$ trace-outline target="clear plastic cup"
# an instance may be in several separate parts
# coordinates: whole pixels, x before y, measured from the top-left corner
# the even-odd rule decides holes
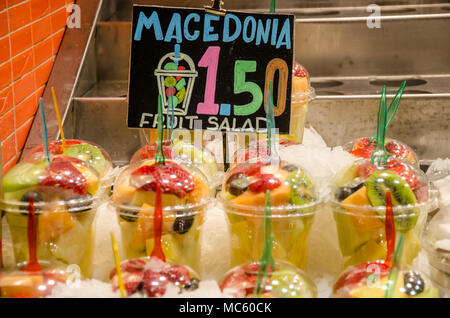
[[[185,164],[167,160],[165,165],[155,163],[153,160],[149,160],[132,164],[120,174],[115,183],[112,201],[116,209],[122,235],[122,239],[126,254],[126,258],[133,258],[145,256],[150,254],[154,245],[154,209],[156,194],[156,183],[160,183],[161,187],[162,217],[162,246],[165,256],[181,264],[185,264],[195,269],[198,268],[200,227],[203,222],[204,214],[210,199],[211,190],[207,184],[206,177],[196,168]]]
[[[49,267],[49,265],[44,263],[41,271],[30,272],[22,270],[18,270],[10,272],[0,272],[0,298],[42,298],[51,294],[53,287],[57,284],[71,284],[71,274],[63,268]]]
[[[389,266],[382,261],[372,261],[348,268],[338,279],[334,284],[332,298],[384,298],[385,294],[388,289]],[[426,275],[418,271],[411,269],[408,265],[400,268],[397,279],[392,298],[438,298],[440,294],[438,290]]]
[[[163,297],[170,287],[177,289],[180,293],[192,291],[199,287],[199,276],[190,268],[186,266],[178,265],[172,260],[168,260],[164,262],[155,257],[142,257],[128,260],[121,262],[121,267],[125,290],[127,297],[139,296],[144,297]],[[110,280],[113,286],[114,291],[119,290],[118,276],[115,267],[110,273]]]
[[[313,281],[302,271],[289,263],[276,261],[275,268],[273,272],[270,264],[268,274],[265,282],[263,291],[260,297],[263,298],[317,298],[317,289]],[[221,291],[225,297],[240,298],[252,298],[258,273],[258,262],[253,263],[247,264],[235,267],[225,274],[220,284]]]
[[[258,162],[239,164],[227,173],[220,198],[227,216],[231,235],[231,267],[246,263],[258,261],[263,251],[263,236],[262,227],[264,215],[265,192],[270,189],[272,221],[272,231],[274,238],[272,253],[275,260],[286,261],[302,269],[306,268],[307,256],[307,243],[309,233],[315,214],[322,205],[317,199],[314,186],[305,171],[298,166],[282,162],[278,165],[269,165]]]
[[[87,163],[77,159],[60,155],[53,157],[50,164],[43,160],[39,160],[27,162],[23,161],[12,168],[5,176],[2,182],[3,190],[3,197],[0,201],[0,207],[4,212],[11,234],[16,263],[25,263],[29,260],[28,243],[28,215],[29,197],[33,197],[37,226],[37,256],[39,261],[48,261],[51,265],[76,264],[80,266],[84,275],[89,276],[91,261],[91,249],[92,239],[91,226],[95,216],[97,207],[103,196],[99,180],[93,168]]]
[[[344,262],[344,266],[356,265],[361,263],[385,258],[387,251],[385,235],[385,194],[388,189],[391,193],[393,208],[394,220],[397,236],[400,232],[404,234],[404,246],[403,261],[409,265],[416,256],[421,246],[420,238],[429,212],[434,210],[437,206],[437,192],[430,189],[430,185],[424,173],[417,168],[399,160],[389,161],[387,168],[379,168],[371,165],[370,160],[358,160],[349,169],[339,176],[330,203],[333,210],[337,228],[340,249]]]
[[[404,161],[412,165],[418,165],[419,161],[417,156],[415,152],[407,145],[400,141],[394,139],[386,138],[385,144],[385,148],[387,152],[390,159],[399,159]],[[343,149],[358,158],[362,158],[367,159],[371,158],[372,154],[375,149],[376,142],[369,143],[370,137],[363,137],[347,143],[343,146]]]
[[[304,67],[296,62],[294,62],[292,83],[293,82],[292,88],[291,105],[291,115],[289,132],[289,136],[293,138],[296,142],[302,143],[307,111],[308,109],[308,103],[315,98],[315,90],[310,84],[309,74]]]
[[[107,152],[100,146],[94,143],[76,139],[66,139],[66,147],[64,150],[61,141],[53,141],[49,143],[49,151],[50,157],[62,155],[64,156],[76,158],[89,164],[94,170],[97,175],[100,179],[100,187],[105,189],[104,193],[109,194],[115,177],[113,174],[113,167],[111,158]],[[44,159],[43,145],[37,145],[24,154],[22,161],[26,162]]]

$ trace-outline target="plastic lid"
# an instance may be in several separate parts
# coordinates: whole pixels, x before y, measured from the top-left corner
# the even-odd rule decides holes
[[[180,160],[189,164],[191,164],[198,168],[207,177],[209,182],[214,182],[218,173],[217,165],[214,156],[205,149],[200,149],[191,144],[175,139],[172,146],[171,141],[167,140],[163,141],[163,151],[166,159],[173,159]],[[157,148],[157,143],[153,142],[142,147],[134,154],[130,162],[132,164],[143,160],[154,159]]]
[[[407,162],[413,165],[417,165],[419,161],[416,154],[410,147],[403,143],[397,140],[393,139],[386,138],[385,144],[385,148],[388,154],[389,159],[399,159]],[[371,158],[372,153],[375,149],[375,142],[369,143],[369,137],[363,137],[347,143],[343,147],[343,149],[358,158]]]
[[[292,81],[292,102],[308,102],[314,99],[316,96],[314,88],[310,84],[310,79],[309,74],[305,68],[300,64],[298,62],[294,62],[293,66]]]
[[[249,162],[264,161],[268,159],[267,139],[262,139],[258,140],[253,140],[247,147],[239,149],[235,152],[233,161],[235,164]],[[299,145],[299,143],[289,139],[284,138],[280,138],[279,143],[279,148],[288,147],[294,145]]]
[[[207,183],[206,178],[198,169],[191,165],[166,159],[165,164],[160,163],[156,163],[152,160],[142,161],[133,163],[120,174],[115,183],[112,198],[113,203],[117,206],[122,213],[128,213],[136,216],[137,212],[144,210],[152,211],[155,204],[156,192],[156,187],[158,183],[161,188],[161,200],[163,211],[174,210],[181,210],[186,211],[200,207],[208,203],[210,196],[210,189]]]
[[[27,213],[28,207],[29,197],[32,196],[36,209],[36,213],[40,213],[43,206],[52,206],[67,205],[70,211],[79,211],[88,209],[94,202],[99,189],[99,178],[96,170],[87,163],[75,158],[61,155],[54,155],[50,163],[43,160],[23,161],[14,166],[4,177],[2,181],[2,189],[4,209],[10,212],[14,212]]]
[[[91,142],[73,139],[68,139],[66,142],[66,149],[63,150],[61,141],[54,141],[49,143],[49,150],[50,156],[61,155],[76,158],[89,164],[93,168],[94,168],[98,176],[102,179],[108,175],[112,169],[111,159],[108,153],[101,147]],[[31,161],[44,159],[43,145],[37,145],[26,153],[23,158],[23,161]]]
[[[338,298],[384,298],[388,288],[389,266],[382,261],[372,261],[351,267],[342,274],[335,283],[333,287],[333,297]],[[424,274],[418,271],[406,268],[400,269],[398,274],[396,287],[392,298],[439,298],[438,290]]]
[[[68,284],[69,275],[65,270],[57,268],[49,268],[41,271],[35,272],[17,271],[0,273],[0,284],[1,296],[4,298],[41,298],[50,295],[54,286],[59,283]]]
[[[171,285],[181,290],[179,292],[192,291],[198,288],[199,282],[198,275],[191,269],[185,266],[177,265],[170,261],[164,262],[154,256],[134,259],[126,260],[121,263],[122,275],[127,296],[131,296],[136,294],[149,297],[161,297],[165,295],[167,288]],[[119,289],[117,273],[115,267],[110,273],[110,278],[114,291]]]
[[[261,298],[315,298],[317,295],[317,290],[313,281],[307,277],[304,272],[290,264],[283,262],[276,262],[275,267],[275,271],[272,272],[272,268],[270,265],[264,288]],[[220,288],[226,297],[242,298],[247,297],[252,297],[258,273],[258,262],[252,263],[236,267],[230,270],[220,284]]]
[[[225,206],[239,211],[243,213],[259,214],[263,215],[264,211],[265,197],[266,190],[270,190],[272,213],[277,215],[278,211],[298,213],[300,209],[308,208],[317,203],[317,198],[314,185],[305,170],[296,165],[281,161],[280,164],[269,164],[261,162],[253,163],[242,163],[229,170],[226,175],[221,194],[221,199]]]
[[[370,159],[362,159],[355,162],[349,169],[338,176],[332,200],[332,204],[342,206],[342,213],[357,215],[360,218],[374,218],[378,217],[383,219],[385,215],[385,199],[387,190],[391,192],[393,208],[397,230],[404,232],[414,227],[421,213],[427,213],[433,209],[436,205],[437,199],[436,193],[430,190],[430,184],[425,174],[418,168],[400,160],[396,159],[389,161],[387,167],[379,167],[372,165]],[[371,226],[375,225],[367,220],[369,223],[363,221],[359,226]]]

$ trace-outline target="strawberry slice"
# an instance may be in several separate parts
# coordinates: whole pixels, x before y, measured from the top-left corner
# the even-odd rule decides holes
[[[386,151],[387,150],[393,157],[401,159],[406,159],[411,158],[409,159],[414,161],[412,152],[405,146],[395,141],[391,141],[385,144]]]
[[[179,265],[172,265],[172,266],[164,268],[161,273],[167,277],[168,281],[174,283],[178,283],[183,286],[187,284],[190,280],[190,274],[188,270],[184,267]]]
[[[139,154],[139,158],[143,160],[146,159],[151,159],[155,158],[155,156],[157,149],[157,143],[152,143],[145,146],[141,149]],[[172,159],[173,157],[173,148],[171,145],[171,141],[164,141],[163,144],[163,152],[166,159]]]
[[[389,170],[395,173],[407,182],[410,186],[412,190],[415,190],[418,184],[418,180],[413,171],[405,164],[399,160],[392,160],[392,161],[388,163],[388,170]]]
[[[354,285],[363,284],[365,283],[367,278],[371,275],[380,275],[380,278],[389,275],[389,265],[382,262],[376,261],[371,261],[359,265],[347,272],[338,279],[335,284],[333,288],[334,290],[338,290],[344,287],[351,289]]]
[[[293,77],[309,77],[309,75],[306,69],[300,64],[296,62],[294,62],[292,71],[293,73]]]
[[[247,293],[246,294],[247,280],[247,275],[245,274],[245,270],[241,268],[239,268],[226,277],[226,278],[222,283],[220,287],[220,288],[223,292],[226,289],[231,292],[231,296],[239,298],[245,297]]]
[[[363,158],[370,158],[372,154],[375,149],[375,142],[369,143],[370,139],[368,138],[361,138],[356,141],[355,142],[352,149],[349,153],[356,157]]]
[[[273,175],[269,174],[258,173],[253,176],[257,179],[249,185],[250,190],[255,193],[258,193],[263,192],[267,190],[272,190],[280,186],[281,185],[281,181]]]
[[[65,157],[55,157],[50,163],[46,171],[47,175],[44,179],[39,182],[40,186],[57,188],[61,188],[66,190],[70,190],[77,194],[84,196],[87,194],[87,180],[79,170],[74,166],[72,162]]]
[[[181,198],[185,197],[187,192],[193,191],[195,187],[193,176],[179,165],[173,162],[169,161],[164,164],[160,163],[156,163],[149,166],[148,165],[140,167],[131,174],[130,183],[133,186],[141,190],[151,191],[156,192],[156,185],[159,184],[163,193],[169,193],[174,194]]]
[[[165,294],[168,281],[167,277],[158,272],[157,272],[150,270],[146,270],[143,275],[143,287],[144,289],[147,293],[148,297],[159,297],[164,295]]]

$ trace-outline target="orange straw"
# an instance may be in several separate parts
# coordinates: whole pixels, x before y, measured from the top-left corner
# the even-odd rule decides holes
[[[111,231],[110,236],[111,234],[111,239],[114,256],[114,259],[117,273],[118,277],[118,281],[121,295],[121,298],[125,298],[125,291],[122,273],[121,267],[118,250],[117,245],[114,238],[114,235]]]
[[[57,118],[60,132],[62,143],[62,149],[64,152],[66,143],[65,142],[65,138],[62,123],[59,110],[55,92],[54,88],[52,85],[51,90],[53,98],[53,101]]]

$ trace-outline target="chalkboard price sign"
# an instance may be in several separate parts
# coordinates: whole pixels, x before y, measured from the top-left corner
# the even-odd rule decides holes
[[[290,106],[293,54],[293,15],[265,14],[258,14],[229,11],[223,16],[207,13],[201,9],[174,8],[136,5],[133,9],[132,39],[129,90],[128,126],[134,128],[155,128],[157,121],[157,100],[160,93],[163,103],[163,113],[167,114],[174,106],[174,128],[179,129],[194,129],[194,120],[201,120],[202,128],[211,130],[256,132],[266,128],[265,110],[266,98],[269,82],[273,82],[274,90],[274,110],[276,125],[281,133],[289,133]]]

